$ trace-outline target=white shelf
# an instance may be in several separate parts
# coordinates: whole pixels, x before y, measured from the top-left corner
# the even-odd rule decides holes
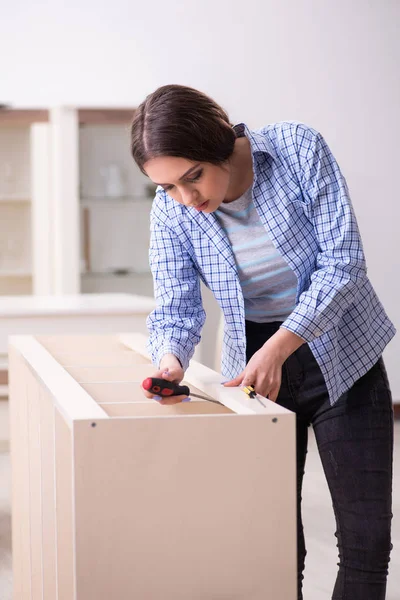
[[[152,199],[144,196],[137,196],[129,195],[131,196],[115,197],[109,197],[105,196],[97,197],[86,197],[88,196],[81,197],[80,201],[82,206],[99,206],[111,204],[128,204],[142,202],[148,202],[150,206]]]
[[[126,275],[122,275],[110,273],[93,273],[93,272],[82,274],[81,280],[82,292],[87,294],[96,293],[118,293],[133,294],[141,296],[153,297],[154,293],[152,276],[150,272],[144,273],[133,273],[131,272]]]
[[[151,276],[151,270],[134,272],[132,271],[126,271],[123,269],[120,270],[112,271],[97,271],[99,272],[87,271],[81,272],[81,277],[91,278],[89,277],[96,278],[108,277],[123,278],[134,278],[132,279],[139,278],[145,276]]]
[[[31,271],[23,270],[0,270],[0,277],[3,278],[27,278],[32,277],[32,273]]]
[[[12,204],[15,203],[30,203],[31,201],[28,194],[22,195],[13,195],[15,194],[1,195],[0,193],[0,203]]]

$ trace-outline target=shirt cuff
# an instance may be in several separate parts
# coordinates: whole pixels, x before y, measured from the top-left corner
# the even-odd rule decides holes
[[[295,309],[287,319],[282,323],[281,327],[297,335],[301,338],[306,342],[309,343],[313,342],[316,338],[320,337],[324,332],[320,330],[319,326],[316,326],[314,322],[306,316],[298,314]]]
[[[171,354],[175,356],[180,363],[183,370],[186,371],[189,365],[189,360],[184,350],[181,346],[169,343],[165,343],[156,349],[149,348],[153,363],[158,368],[163,357],[167,354]]]

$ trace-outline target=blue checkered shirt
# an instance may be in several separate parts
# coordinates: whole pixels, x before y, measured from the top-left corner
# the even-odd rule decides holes
[[[280,122],[252,132],[243,123],[235,127],[238,133],[247,137],[251,146],[254,172],[253,201],[266,231],[297,277],[296,307],[281,326],[298,335],[308,343],[322,371],[332,404],[377,361],[395,331],[367,276],[363,248],[345,180],[323,137],[312,128],[296,122]],[[148,348],[156,365],[167,352],[176,355],[186,370],[200,336],[205,317],[201,299],[200,279],[212,290],[224,316],[224,335],[222,355],[222,373],[225,378],[234,378],[244,369],[246,362],[246,346],[244,301],[234,257],[227,237],[214,214],[207,214],[177,203],[160,187],[154,200],[151,216],[150,262],[153,275],[157,306],[147,320],[150,334]]]

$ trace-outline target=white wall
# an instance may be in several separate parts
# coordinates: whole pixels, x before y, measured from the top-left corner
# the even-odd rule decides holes
[[[229,110],[233,121],[245,120],[252,127],[276,120],[297,119],[312,125],[322,132],[338,158],[349,184],[364,241],[371,277],[389,314],[400,328],[400,254],[397,242],[400,220],[397,179],[400,162],[400,121],[398,113],[400,106],[400,37],[397,29],[400,17],[400,3],[396,0],[369,1],[365,0],[261,0],[201,1],[155,0],[146,3],[129,0],[81,0],[38,2],[16,0],[3,7],[0,25],[0,101],[8,101],[20,106],[46,106],[50,104],[107,105],[135,105],[157,86],[170,82],[192,85],[209,93]],[[400,335],[388,348],[386,358],[395,397],[400,400]]]

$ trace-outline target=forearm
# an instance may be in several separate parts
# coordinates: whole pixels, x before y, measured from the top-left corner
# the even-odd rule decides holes
[[[177,368],[182,368],[182,366],[179,360],[175,355],[171,354],[165,354],[160,361],[159,367],[163,370],[170,370],[168,369],[179,367]]]
[[[281,328],[252,356],[244,370],[234,379],[224,384],[227,388],[242,385],[252,385],[258,393],[268,398],[273,401],[277,399],[281,383],[282,375],[282,365],[288,357],[304,343],[303,339],[291,332]]]
[[[264,345],[265,350],[266,349],[280,360],[283,364],[290,355],[296,351],[299,347],[305,343],[303,339],[294,333],[284,328],[280,328]]]

